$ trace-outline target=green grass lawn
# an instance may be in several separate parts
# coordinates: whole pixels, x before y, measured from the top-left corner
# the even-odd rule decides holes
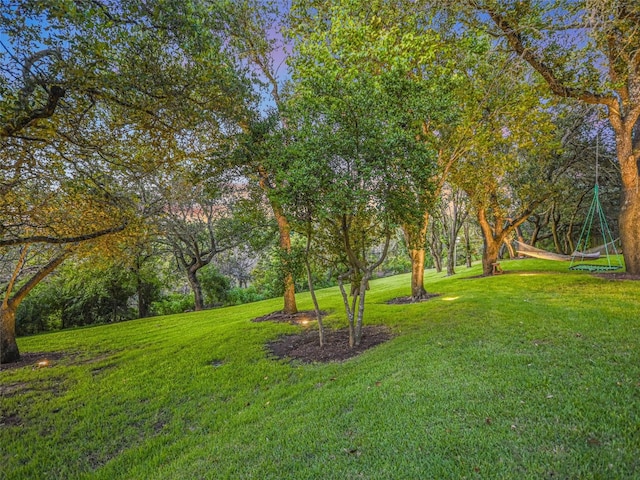
[[[47,368],[24,368],[1,371],[0,479],[144,478],[367,479],[491,478],[516,479],[594,478],[605,479],[640,478],[640,282],[603,280],[582,272],[569,272],[566,263],[521,260],[502,262],[507,274],[490,278],[475,278],[480,268],[463,269],[454,278],[429,272],[426,277],[427,290],[441,295],[418,305],[385,305],[385,300],[409,294],[409,277],[404,275],[372,281],[365,318],[367,324],[386,324],[396,335],[394,339],[344,363],[302,364],[269,358],[263,345],[281,334],[299,331],[299,326],[248,321],[282,307],[279,300],[189,314],[154,318],[24,338],[18,341],[22,352],[64,352],[64,356]],[[321,308],[332,311],[327,323],[336,328],[346,323],[337,288],[318,291]],[[312,308],[308,295],[300,295],[299,308]]]

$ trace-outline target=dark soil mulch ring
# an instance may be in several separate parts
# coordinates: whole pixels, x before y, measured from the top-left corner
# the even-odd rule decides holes
[[[33,366],[33,368],[45,368],[53,365],[54,362],[64,357],[66,354],[59,352],[30,352],[28,353],[24,353],[20,355],[20,359],[16,362],[1,365],[0,370],[10,370],[29,366]]]
[[[306,325],[313,321],[317,321],[314,309],[308,311],[300,311],[295,314],[287,314],[282,311],[277,311],[270,314],[252,319],[251,322],[263,322],[267,321],[302,325]],[[327,315],[327,311],[320,311],[322,317]]]
[[[425,302],[435,297],[441,296],[439,294],[428,294],[422,298],[415,300],[412,296],[398,297],[389,300],[384,303],[388,304],[396,304],[400,305]]]
[[[483,274],[476,275],[462,278],[462,280],[478,279],[485,278],[499,277],[499,276],[512,274],[519,273],[520,273],[520,271],[512,270],[503,270],[502,272],[495,274],[491,274],[487,275]]]
[[[360,346],[349,348],[349,333],[347,328],[336,330],[325,330],[325,344],[321,349],[319,345],[318,330],[309,330],[296,334],[283,336],[267,344],[268,351],[277,358],[298,360],[305,363],[342,361],[355,356],[370,348],[390,340],[393,336],[388,328],[383,326],[364,326]]]

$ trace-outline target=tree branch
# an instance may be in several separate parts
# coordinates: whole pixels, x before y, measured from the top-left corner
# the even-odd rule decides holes
[[[56,237],[41,235],[37,235],[26,237],[4,239],[0,239],[0,247],[20,245],[30,243],[45,243],[54,245],[58,245],[74,243],[95,239],[106,235],[121,232],[126,228],[128,222],[124,222],[123,224],[111,228],[72,237]]]
[[[52,86],[48,93],[47,103],[42,107],[23,113],[0,127],[0,137],[9,137],[14,135],[27,127],[36,120],[51,117],[55,112],[61,98],[65,95],[65,91],[62,87],[56,86]]]
[[[43,267],[32,277],[24,284],[21,287],[9,301],[7,302],[16,306],[22,301],[33,288],[63,262],[69,255],[72,251],[72,247],[69,247],[60,254],[52,259],[50,262]]]
[[[566,98],[575,98],[590,104],[602,104],[607,105],[610,109],[619,113],[620,108],[617,101],[614,96],[596,94],[587,90],[570,87],[563,84],[549,65],[543,62],[531,49],[526,47],[521,35],[502,14],[491,8],[485,7],[480,7],[477,2],[473,1],[471,3],[478,8],[485,11],[502,31],[512,49],[542,76],[554,94]]]

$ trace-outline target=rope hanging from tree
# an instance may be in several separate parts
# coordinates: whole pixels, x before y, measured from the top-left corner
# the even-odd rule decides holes
[[[609,271],[621,269],[623,265],[615,245],[615,241],[606,220],[603,208],[599,198],[599,133],[596,137],[596,166],[594,192],[593,199],[583,225],[578,243],[573,254],[571,256],[571,263],[569,267],[572,270],[601,271]],[[605,244],[595,248],[589,249],[590,243],[592,239],[592,232],[594,221],[597,221]],[[594,253],[594,251],[598,251],[604,254],[607,263],[597,264],[582,263],[581,260],[587,259],[589,254]],[[612,262],[613,257],[618,262]]]

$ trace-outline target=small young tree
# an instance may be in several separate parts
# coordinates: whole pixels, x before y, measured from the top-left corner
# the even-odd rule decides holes
[[[450,185],[445,185],[442,191],[441,202],[441,212],[440,217],[444,233],[445,245],[447,249],[447,275],[454,275],[457,258],[457,246],[459,239],[458,235],[469,214],[468,205],[468,200],[465,193],[460,189]]]
[[[409,86],[402,74],[391,72],[386,75],[372,75],[352,69],[347,72],[341,71],[337,65],[335,70],[309,68],[303,72],[291,102],[290,118],[297,128],[290,144],[281,174],[287,178],[287,188],[282,189],[285,207],[304,213],[308,227],[315,230],[316,247],[330,255],[341,271],[338,277],[349,325],[351,346],[360,345],[366,292],[375,269],[383,262],[392,236],[400,221],[410,221],[423,210],[414,208],[413,186],[415,179],[431,176],[430,155],[426,148],[406,126],[408,120],[400,94]],[[345,282],[350,282],[350,292],[346,293]]]

